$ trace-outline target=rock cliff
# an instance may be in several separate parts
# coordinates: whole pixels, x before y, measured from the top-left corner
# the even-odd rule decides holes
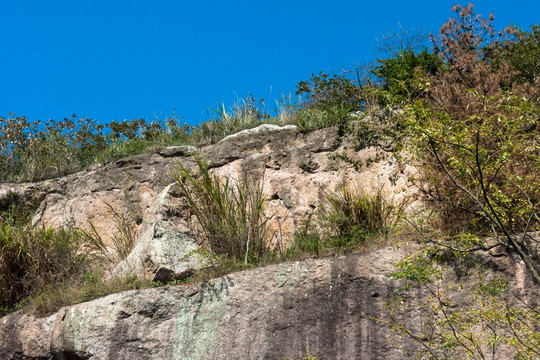
[[[391,161],[378,161],[388,156],[384,151],[370,148],[355,152],[353,140],[338,138],[338,128],[329,128],[306,134],[299,133],[295,126],[262,125],[230,136],[213,145],[198,149],[188,146],[175,146],[120,160],[112,164],[97,164],[84,171],[64,177],[34,183],[12,184],[0,184],[0,198],[10,192],[17,192],[36,208],[34,223],[49,226],[61,226],[70,223],[79,228],[89,230],[91,223],[106,242],[114,235],[116,226],[114,212],[128,215],[140,236],[132,255],[118,267],[117,274],[143,273],[152,280],[167,281],[188,275],[200,262],[193,257],[181,263],[177,261],[197,247],[186,218],[177,215],[178,197],[173,186],[175,169],[180,163],[188,169],[194,166],[193,154],[207,158],[211,169],[219,176],[236,177],[240,172],[264,177],[264,190],[269,199],[268,208],[274,244],[287,241],[304,219],[317,208],[322,192],[336,189],[346,185],[366,189],[384,187],[390,196],[402,197],[406,195],[408,167]]]
[[[236,273],[202,283],[125,292],[64,308],[49,317],[41,318],[19,312],[0,319],[0,359],[269,359],[298,358],[311,353],[321,359],[408,359],[407,349],[417,346],[408,339],[402,339],[399,346],[391,346],[388,341],[392,334],[388,327],[373,320],[385,317],[384,303],[391,298],[400,283],[388,276],[394,269],[394,263],[419,247],[415,244],[389,247],[365,253],[279,264]],[[159,281],[182,279],[201,266],[201,260],[189,255],[199,246],[189,228],[188,220],[179,213],[172,172],[178,163],[188,168],[194,166],[193,153],[206,157],[213,171],[224,177],[253,172],[264,176],[265,192],[268,196],[274,230],[274,241],[285,241],[317,206],[322,192],[346,185],[370,189],[384,187],[388,193],[398,197],[412,193],[407,184],[408,167],[397,164],[382,151],[372,148],[356,151],[351,140],[338,138],[338,129],[330,128],[306,134],[299,133],[296,128],[265,125],[255,129],[243,131],[205,148],[171,147],[104,165],[97,164],[85,171],[58,179],[22,184],[0,184],[0,197],[11,191],[19,193],[36,207],[35,223],[58,226],[71,222],[81,228],[88,228],[90,221],[104,239],[110,239],[115,225],[110,209],[130,215],[140,235],[132,253],[113,270],[113,275],[132,273]],[[531,293],[531,282],[521,264],[505,254],[478,260],[488,263],[492,273],[485,276],[508,278],[529,299],[538,296]],[[413,306],[403,321],[414,325],[422,314]],[[419,299],[425,296],[422,289],[412,289],[408,296]],[[466,279],[455,273],[454,280],[466,283]]]
[[[16,314],[0,320],[0,358],[5,359],[278,359],[305,356],[308,351],[322,359],[388,358],[399,359],[404,355],[390,349],[386,339],[388,329],[374,323],[369,317],[381,314],[382,301],[390,296],[394,285],[385,275],[402,252],[393,250],[384,250],[373,253],[290,263],[236,273],[198,285],[176,286],[115,294],[93,301],[66,308],[47,318],[34,318],[28,315]]]
[[[374,319],[387,319],[388,313],[384,306],[400,283],[388,276],[394,269],[394,263],[419,247],[414,246],[390,247],[366,253],[280,264],[232,274],[200,284],[174,286],[113,294],[93,301],[63,308],[52,316],[44,318],[18,313],[0,319],[0,359],[269,359],[297,359],[312,353],[322,360],[345,359],[409,359],[408,351],[417,347],[409,338],[399,338],[385,325],[378,323]],[[524,273],[524,266],[503,255],[493,259],[484,258],[480,261],[493,261],[489,268],[498,270],[484,276],[504,277],[513,283],[516,290],[523,293],[527,301],[538,297],[530,280]],[[402,322],[414,326],[424,314],[418,303],[428,294],[418,287],[407,294],[412,300],[410,310]],[[467,280],[455,275],[453,280],[468,286]]]

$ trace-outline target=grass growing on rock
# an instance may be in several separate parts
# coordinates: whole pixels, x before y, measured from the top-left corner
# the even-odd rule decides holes
[[[80,230],[70,226],[55,229],[51,227],[33,226],[28,210],[15,205],[0,213],[0,316],[19,309],[28,309],[38,315],[46,315],[54,312],[63,306],[79,303],[120,291],[156,286],[148,281],[141,281],[130,277],[105,281],[105,272],[103,268],[105,258],[103,253],[92,251],[87,234]]]
[[[243,99],[239,99],[231,107],[219,106],[211,111],[212,117],[196,126],[182,123],[182,117],[174,114],[163,119],[157,119],[149,122],[143,119],[113,121],[107,124],[99,124],[94,120],[74,115],[61,121],[50,120],[46,121],[32,120],[11,113],[9,117],[0,117],[0,182],[13,182],[36,181],[62,176],[79,171],[95,163],[107,163],[126,157],[173,145],[187,145],[204,146],[213,144],[227,136],[245,129],[253,128],[262,124],[297,125],[301,131],[305,132],[332,126],[342,126],[349,121],[348,114],[351,109],[337,103],[321,106],[304,103],[298,104],[288,100],[273,111],[268,110],[262,101],[257,102],[251,95]]]
[[[191,172],[180,165],[175,176],[182,196],[186,199],[191,213],[195,219],[194,229],[199,242],[210,249],[212,253],[248,263],[256,264],[264,254],[269,251],[266,242],[268,233],[266,225],[268,220],[264,212],[266,201],[263,191],[261,179],[255,179],[242,176],[235,180],[227,179],[223,180],[209,172],[207,160],[195,158],[197,168],[196,172]]]
[[[0,214],[0,308],[5,310],[15,308],[47,287],[64,282],[72,282],[77,278],[83,275],[90,266],[90,258],[84,253],[82,235],[76,230],[69,227],[57,229],[38,227],[32,227],[29,216],[16,208],[12,208],[7,212]]]
[[[306,256],[321,256],[371,250],[388,243],[390,235],[397,231],[397,226],[407,204],[405,201],[398,202],[386,195],[381,187],[373,194],[363,190],[354,190],[346,188],[337,191],[324,193],[317,212],[308,218],[296,233],[289,248],[285,252],[285,257],[291,259],[302,258]]]

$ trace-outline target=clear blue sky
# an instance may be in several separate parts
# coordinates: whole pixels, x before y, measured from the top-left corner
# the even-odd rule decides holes
[[[406,28],[413,27],[435,32],[453,14],[450,10],[455,0],[389,1],[246,1],[126,1],[106,0],[48,1],[0,0],[0,116],[7,116],[10,111],[33,120],[60,119],[75,114],[96,119],[101,122],[126,119],[163,117],[174,110],[189,123],[195,124],[208,118],[206,110],[220,101],[230,106],[237,96],[243,97],[250,93],[271,103],[282,94],[294,93],[296,83],[321,70],[334,71],[373,60],[375,38],[390,30],[396,30],[399,22]],[[514,1],[475,1],[477,12],[485,16],[494,11],[496,18],[495,23],[500,29],[513,22],[525,27],[540,22],[540,0]]]

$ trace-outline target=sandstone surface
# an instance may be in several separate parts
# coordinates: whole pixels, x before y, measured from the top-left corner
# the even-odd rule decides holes
[[[138,234],[134,253],[115,269],[115,274],[124,275],[131,270],[137,275],[145,274],[148,278],[165,281],[183,278],[195,270],[202,264],[196,256],[187,256],[198,246],[189,226],[189,221],[178,209],[178,198],[174,183],[174,173],[179,163],[189,169],[195,166],[193,154],[208,160],[211,171],[222,177],[236,178],[240,175],[262,178],[265,193],[268,198],[267,214],[271,231],[269,240],[275,246],[283,246],[302,223],[317,207],[324,192],[338,189],[345,186],[373,191],[383,187],[390,197],[402,198],[411,193],[407,186],[407,173],[412,170],[403,164],[397,164],[388,153],[374,148],[355,151],[354,139],[340,139],[337,128],[329,128],[305,134],[299,132],[295,126],[262,125],[227,137],[216,144],[198,149],[191,146],[174,146],[120,160],[109,164],[97,164],[84,171],[59,178],[34,183],[0,184],[0,198],[11,192],[16,192],[35,208],[34,225],[63,226],[67,224],[89,231],[93,225],[99,235],[106,243],[118,233],[116,213],[127,217]]]

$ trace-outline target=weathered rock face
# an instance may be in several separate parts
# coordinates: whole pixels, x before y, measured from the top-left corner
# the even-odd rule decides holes
[[[323,192],[347,186],[371,190],[384,187],[390,196],[403,197],[407,192],[407,166],[398,167],[392,160],[384,159],[385,153],[372,148],[355,151],[352,139],[339,139],[337,128],[329,128],[306,134],[299,133],[295,126],[262,125],[255,129],[245,130],[230,136],[213,145],[199,149],[187,146],[177,146],[120,160],[113,164],[95,165],[88,170],[61,178],[26,184],[0,184],[0,198],[10,191],[19,193],[37,208],[34,224],[60,226],[70,223],[79,228],[89,230],[91,223],[106,242],[118,231],[114,212],[128,216],[139,234],[133,254],[115,269],[114,274],[123,275],[130,272],[160,281],[167,281],[184,277],[199,268],[202,263],[196,255],[188,256],[197,246],[186,218],[174,213],[177,202],[173,173],[178,163],[188,168],[194,168],[193,154],[207,158],[212,171],[223,177],[236,177],[240,174],[263,177],[264,191],[269,199],[267,209],[272,244],[281,244],[291,237],[303,220],[317,208]],[[354,168],[364,164],[359,172]]]
[[[329,128],[303,135],[293,126],[263,125],[257,128],[244,131],[226,138],[214,145],[199,149],[185,146],[170,147],[162,150],[120,160],[113,164],[103,165],[98,164],[85,171],[60,178],[34,183],[12,184],[0,184],[0,198],[10,190],[21,194],[37,208],[34,223],[60,226],[71,221],[77,227],[88,229],[90,221],[95,226],[99,234],[106,239],[110,238],[115,227],[112,210],[129,215],[142,233],[146,229],[142,224],[149,215],[155,198],[170,184],[174,182],[172,174],[178,162],[191,169],[194,164],[192,156],[195,152],[208,159],[210,166],[218,174],[224,176],[237,176],[239,172],[263,175],[267,194],[271,200],[270,206],[281,220],[288,221],[290,226],[283,226],[287,235],[293,232],[300,215],[311,212],[318,203],[322,191],[348,185],[370,189],[380,186],[386,186],[389,193],[399,193],[406,188],[406,177],[402,170],[390,161],[373,161],[384,153],[371,148],[357,152],[353,150],[354,144],[349,141],[338,142],[337,128]],[[356,171],[352,163],[361,163],[366,161],[371,164]],[[349,162],[342,159],[350,157]]]
[[[61,226],[70,222],[79,228],[88,229],[90,221],[95,226],[99,234],[106,239],[110,238],[115,227],[115,221],[112,210],[128,215],[139,228],[147,215],[156,196],[169,184],[173,181],[171,170],[177,160],[189,164],[192,157],[184,152],[179,152],[178,157],[165,157],[157,153],[150,153],[120,160],[113,164],[103,165],[97,164],[84,171],[57,179],[53,179],[35,183],[11,184],[0,184],[0,197],[11,191],[21,194],[38,209],[34,217],[34,223],[49,226]]]
[[[266,359],[297,358],[310,352],[322,359],[403,359],[404,353],[390,348],[386,338],[389,330],[371,321],[369,316],[382,317],[382,304],[392,293],[395,283],[386,276],[403,252],[395,249],[384,249],[376,252],[337,258],[330,258],[283,264],[233,274],[198,285],[178,286],[120,293],[90,302],[62,309],[51,317],[38,319],[26,315],[14,314],[0,320],[0,358],[5,359]]]
[[[109,277],[122,277],[134,275],[154,281],[165,282],[186,278],[204,266],[206,262],[197,251],[199,247],[191,232],[182,218],[172,218],[168,213],[168,206],[172,206],[169,192],[174,185],[170,184],[155,198],[141,227],[146,230],[138,237],[136,245],[127,257],[113,268]]]
[[[418,248],[414,246],[390,247],[367,253],[281,264],[232,274],[200,284],[166,287],[115,294],[89,302],[65,308],[47,318],[36,318],[18,313],[0,319],[0,359],[255,359],[301,358],[309,353],[321,359],[408,359],[407,351],[417,346],[407,338],[400,339],[396,347],[390,344],[393,334],[388,327],[372,320],[389,318],[383,303],[392,298],[394,291],[401,284],[387,276],[394,270],[394,263]],[[491,262],[490,270],[483,275],[488,278],[501,277],[509,280],[526,301],[538,302],[530,277],[524,272],[524,266],[507,255],[494,258],[485,257],[478,260]],[[412,326],[420,321],[423,314],[416,305],[428,295],[418,287],[406,294],[412,299],[410,310],[402,322]],[[455,273],[453,281],[461,281],[464,287],[469,286],[468,280]]]

